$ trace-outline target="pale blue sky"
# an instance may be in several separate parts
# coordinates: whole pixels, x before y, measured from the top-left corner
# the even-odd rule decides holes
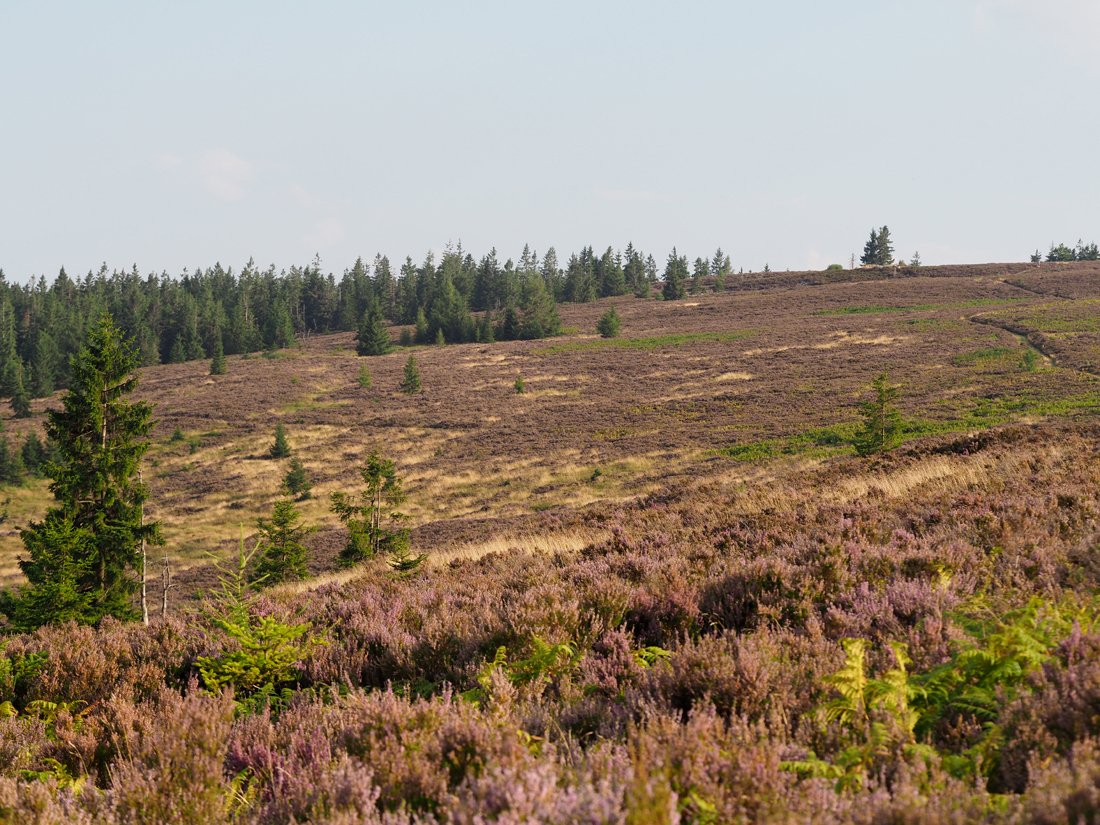
[[[926,263],[1018,260],[1052,241],[1100,240],[1100,121],[1096,101],[1100,72],[1100,4],[1094,0],[799,0],[764,2],[336,2],[64,2],[0,0],[0,265],[10,279],[110,267],[175,272],[198,265],[305,264],[318,252],[326,270],[341,272],[359,255],[421,258],[453,239],[479,255],[495,244],[501,257],[517,257],[525,241],[538,251],[633,243],[663,259],[672,245],[694,258],[722,245],[744,269],[822,267],[859,251],[872,225],[890,224],[900,256],[919,250]]]

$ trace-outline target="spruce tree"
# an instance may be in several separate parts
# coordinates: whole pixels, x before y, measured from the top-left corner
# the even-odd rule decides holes
[[[46,433],[56,452],[46,469],[56,503],[41,522],[33,523],[20,534],[30,557],[19,563],[29,583],[15,599],[18,620],[23,627],[70,619],[90,623],[108,615],[126,619],[135,616],[133,597],[137,587],[133,574],[140,565],[142,544],[160,542],[159,524],[144,520],[144,503],[148,495],[138,473],[153,423],[150,404],[126,400],[135,385],[136,352],[106,312],[90,332],[86,346],[72,362],[72,385],[62,400],[62,409],[47,413]]]
[[[102,605],[96,598],[96,592],[87,586],[89,579],[94,578],[95,538],[90,528],[74,526],[72,518],[59,508],[49,510],[42,522],[36,523],[22,533],[23,544],[30,557],[18,563],[28,583],[5,607],[14,629],[22,631],[33,630],[45,624],[74,621],[80,624],[92,624],[102,617]]]
[[[22,379],[18,383],[10,401],[10,405],[16,418],[27,418],[31,416],[32,412],[30,404],[30,399],[24,387]]]
[[[614,307],[610,307],[599,320],[597,326],[597,330],[603,338],[614,338],[618,336],[620,327],[620,319]]]
[[[285,458],[291,455],[291,449],[288,442],[284,425],[280,421],[276,426],[274,434],[274,441],[269,449],[268,456],[273,459]]]
[[[291,580],[303,579],[307,574],[307,550],[303,542],[312,529],[300,524],[301,517],[291,500],[283,499],[275,502],[270,519],[258,519],[257,556],[250,578],[265,587]]]
[[[677,300],[683,298],[685,293],[684,281],[688,275],[687,259],[677,255],[677,251],[674,247],[669,256],[664,273],[664,284],[662,292],[664,300]]]
[[[874,227],[871,231],[869,239],[865,244],[863,253],[860,259],[861,264],[866,265],[878,265],[879,261],[879,250],[880,252],[878,230]]]
[[[890,232],[889,228],[885,225],[878,231],[875,259],[875,263],[880,266],[891,266],[894,262],[894,248],[891,241]]]
[[[903,427],[901,417],[896,405],[899,390],[897,386],[890,383],[886,371],[874,378],[871,386],[875,396],[873,400],[860,405],[860,413],[863,418],[863,423],[853,441],[857,454],[863,456],[889,450],[897,444],[900,439]]]
[[[309,475],[303,464],[296,456],[290,459],[288,470],[283,479],[283,488],[286,493],[295,497],[297,501],[302,501],[310,498],[312,486]]]
[[[35,432],[31,431],[27,436],[21,448],[21,455],[24,467],[29,474],[36,476],[40,476],[45,467],[48,457],[46,448]]]
[[[225,374],[226,370],[226,363],[222,339],[220,333],[215,336],[213,357],[211,361],[210,374],[215,376]]]
[[[357,354],[361,356],[371,356],[384,355],[392,349],[392,343],[378,302],[372,299],[369,303],[361,321],[357,337]]]
[[[400,386],[401,391],[410,394],[414,394],[421,391],[421,379],[417,363],[414,355],[410,354],[404,368],[403,380]]]
[[[13,486],[21,484],[24,478],[24,466],[21,449],[15,449],[9,442],[6,434],[0,433],[0,484]]]

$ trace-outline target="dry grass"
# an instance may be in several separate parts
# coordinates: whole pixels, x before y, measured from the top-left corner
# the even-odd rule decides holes
[[[493,553],[501,553],[513,551],[535,554],[574,553],[586,547],[603,542],[610,536],[609,531],[590,528],[579,528],[568,531],[556,533],[533,533],[498,536],[485,541],[466,543],[450,549],[438,550],[429,554],[428,562],[434,566],[443,566],[455,560],[476,560]]]
[[[560,308],[565,327],[590,331],[610,304],[617,307],[626,337],[660,346],[605,347],[590,333],[563,336],[558,352],[537,341],[416,348],[425,391],[412,397],[397,391],[407,351],[363,360],[350,351],[352,335],[315,336],[277,358],[230,358],[228,374],[211,379],[206,361],[142,369],[138,393],[155,406],[160,425],[146,463],[151,517],[161,519],[173,558],[192,564],[270,512],[288,463],[264,459],[278,422],[285,424],[291,446],[313,478],[314,498],[300,505],[307,522],[322,528],[337,525],[328,508],[328,493],[359,488],[357,468],[373,448],[395,460],[407,492],[411,526],[525,517],[540,511],[602,506],[652,492],[689,476],[754,490],[738,492],[747,508],[781,508],[783,490],[750,464],[734,468],[713,456],[729,446],[775,441],[855,419],[870,380],[885,368],[902,384],[902,414],[935,422],[955,420],[983,399],[1035,398],[1045,402],[1097,393],[1097,380],[1060,363],[1029,373],[1005,362],[958,362],[958,356],[985,348],[1019,346],[1013,332],[960,319],[991,312],[981,301],[1008,301],[1019,318],[1040,318],[1047,336],[1063,335],[1059,322],[1076,331],[1094,315],[1093,294],[1053,301],[990,278],[990,272],[960,269],[904,279],[851,283],[809,278],[735,279],[725,294],[696,294],[686,303],[618,298]],[[963,483],[976,465],[945,459],[904,475],[848,478],[828,494],[855,497],[877,489],[890,496],[931,483]],[[0,578],[10,581],[20,544],[16,528],[42,513],[49,499],[42,487],[10,491],[12,517],[0,539]],[[29,426],[40,429],[45,402],[35,401],[35,417],[22,421],[0,412],[10,437],[20,439]],[[846,307],[927,306],[919,312],[840,314]],[[363,364],[371,370],[373,386],[360,389],[356,379]],[[169,442],[169,434],[178,427],[191,443]],[[1069,294],[1068,282],[1059,270],[1058,294]],[[517,373],[527,384],[526,394],[514,393]],[[798,456],[765,462],[787,468]],[[1073,345],[1083,354],[1083,332]]]

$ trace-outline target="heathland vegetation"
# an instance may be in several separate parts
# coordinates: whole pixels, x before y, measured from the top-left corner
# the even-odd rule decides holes
[[[729,822],[1090,822],[1100,809],[1100,351],[1095,328],[1100,269],[1092,263],[882,269],[734,276],[723,254],[694,270],[674,252],[664,285],[611,274],[606,298],[575,280],[563,293],[557,341],[524,340],[524,302],[478,305],[469,325],[429,309],[393,319],[373,289],[342,333],[296,328],[295,344],[255,358],[225,345],[221,372],[205,361],[144,367],[141,346],[101,311],[58,393],[4,416],[4,461],[34,469],[6,477],[9,534],[0,536],[6,638],[0,639],[0,822],[724,823]],[[412,350],[393,351],[393,320],[402,320]]]

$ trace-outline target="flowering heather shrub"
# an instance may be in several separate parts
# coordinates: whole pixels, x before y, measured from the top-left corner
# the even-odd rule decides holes
[[[573,555],[504,554],[422,570],[414,580],[392,578],[382,560],[367,562],[358,580],[297,593],[268,593],[248,605],[250,621],[309,626],[283,701],[250,703],[199,681],[201,661],[221,660],[238,648],[206,615],[182,613],[147,627],[105,621],[98,628],[56,627],[5,639],[0,650],[0,822],[421,823],[1021,822],[1095,820],[1100,759],[1100,637],[1092,620],[1100,577],[1100,464],[1082,460],[1100,434],[1094,424],[1060,430],[1058,451],[1033,430],[969,443],[967,455],[903,448],[867,467],[843,461],[777,472],[767,490],[705,484],[600,509],[587,518],[610,537]],[[842,640],[857,639],[864,652],[860,687],[843,695],[839,672],[854,673]],[[925,462],[946,456],[953,471],[924,476]]]

